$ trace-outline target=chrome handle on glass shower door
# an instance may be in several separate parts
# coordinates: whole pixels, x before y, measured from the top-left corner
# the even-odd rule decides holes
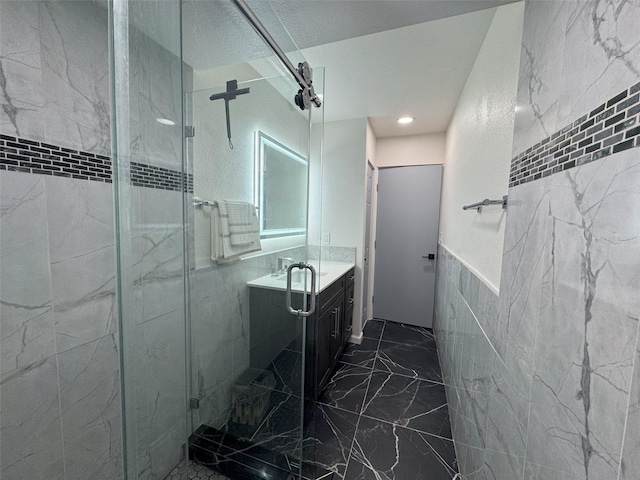
[[[287,311],[292,314],[302,317],[307,317],[313,314],[315,310],[316,294],[315,284],[316,280],[316,271],[312,265],[302,262],[298,263],[291,263],[287,269],[287,282],[286,301]],[[291,277],[293,268],[297,268],[302,270],[307,269],[311,271],[311,289],[310,287],[311,294],[310,307],[308,311],[305,311],[301,309],[294,310],[291,305],[292,283],[292,279]]]

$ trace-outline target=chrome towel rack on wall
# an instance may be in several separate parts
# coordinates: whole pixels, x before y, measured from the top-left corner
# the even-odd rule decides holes
[[[494,205],[502,205],[502,208],[505,209],[507,208],[508,195],[504,195],[501,200],[495,200],[485,199],[479,202],[468,205],[463,206],[463,210],[473,209],[477,209],[477,212],[480,213],[483,206]]]
[[[218,201],[206,200],[202,199],[196,196],[194,196],[192,200],[192,203],[195,208],[200,209],[205,206],[208,206],[213,207],[218,205]],[[259,207],[255,206],[256,209],[259,209]]]

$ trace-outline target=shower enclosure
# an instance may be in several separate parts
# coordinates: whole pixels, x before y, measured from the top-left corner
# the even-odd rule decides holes
[[[323,109],[301,110],[293,101],[300,88],[231,2],[112,0],[112,122],[117,248],[117,287],[120,328],[126,475],[130,479],[191,478],[207,464],[226,478],[316,478],[323,473],[311,466],[314,447],[303,442],[310,426],[304,426],[306,342],[306,311],[311,305],[312,278],[289,264],[310,264],[321,274],[320,249]],[[305,60],[273,11],[263,2],[254,2],[256,14],[295,65]],[[255,281],[262,278],[273,279],[269,306],[251,302]],[[290,314],[287,308],[287,271],[299,276]],[[312,81],[317,93],[323,90],[323,69],[314,69]],[[243,208],[248,219],[236,222],[234,215]]]

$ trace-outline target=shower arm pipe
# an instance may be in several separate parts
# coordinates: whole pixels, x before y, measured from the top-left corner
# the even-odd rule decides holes
[[[463,206],[463,210],[473,209],[477,209],[478,212],[481,212],[483,206],[494,205],[501,205],[503,209],[506,209],[507,205],[508,196],[506,195],[500,200],[495,200],[485,199],[479,202],[472,204]]]
[[[291,62],[283,51],[244,0],[231,0],[232,2],[251,25],[258,34],[267,44],[292,75],[299,86],[303,89],[310,89],[311,85],[307,83],[303,77]],[[317,108],[323,104],[317,94],[310,99]]]

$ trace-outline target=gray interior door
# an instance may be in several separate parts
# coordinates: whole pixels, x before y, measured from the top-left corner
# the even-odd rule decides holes
[[[435,293],[436,262],[442,171],[442,165],[419,166],[387,168],[379,170],[377,222],[375,258],[376,264],[375,275],[373,317],[431,328]]]

